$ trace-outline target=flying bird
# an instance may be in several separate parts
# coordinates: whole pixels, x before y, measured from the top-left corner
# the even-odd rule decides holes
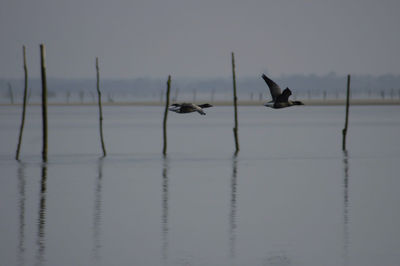
[[[263,73],[262,77],[269,87],[272,98],[272,101],[265,103],[264,106],[270,107],[276,109],[288,107],[295,105],[304,105],[304,103],[300,101],[292,101],[288,99],[290,95],[292,95],[291,89],[287,88],[282,92],[280,87],[275,82],[270,79],[264,74]]]
[[[206,115],[206,114],[203,110],[203,108],[207,108],[212,107],[212,105],[207,103],[199,105],[198,105],[191,103],[183,103],[179,104],[177,103],[173,103],[168,109],[171,111],[178,113],[186,113],[197,112],[201,114],[202,115]]]

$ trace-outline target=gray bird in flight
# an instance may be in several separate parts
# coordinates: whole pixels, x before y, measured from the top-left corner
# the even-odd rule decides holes
[[[177,103],[173,103],[168,109],[171,111],[178,113],[186,113],[197,112],[201,114],[202,115],[206,115],[206,114],[203,110],[203,108],[207,108],[212,107],[212,105],[207,103],[199,105],[198,105],[191,103],[183,103],[179,104]]]

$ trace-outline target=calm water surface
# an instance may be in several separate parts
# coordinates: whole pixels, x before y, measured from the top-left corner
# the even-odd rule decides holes
[[[233,126],[232,107],[218,107],[207,109],[207,115],[170,113],[168,119],[168,157],[161,156],[163,107],[104,107],[104,133],[108,156],[101,159],[97,107],[49,107],[49,161],[41,163],[41,111],[39,107],[29,107],[19,163],[14,159],[20,120],[20,107],[4,107],[0,108],[0,265],[304,265],[310,266],[330,265],[391,266],[400,265],[400,192],[399,166],[400,162],[400,106],[351,107],[347,152],[341,152],[341,132],[344,122],[344,107],[302,107],[274,110],[263,107],[239,107],[239,123],[240,153],[234,157]]]

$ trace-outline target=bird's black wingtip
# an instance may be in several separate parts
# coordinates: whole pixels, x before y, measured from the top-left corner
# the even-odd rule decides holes
[[[269,78],[263,73],[261,77],[265,80],[263,81],[269,82],[272,80]]]

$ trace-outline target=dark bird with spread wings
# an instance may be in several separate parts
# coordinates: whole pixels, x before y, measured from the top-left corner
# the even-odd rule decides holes
[[[203,110],[203,108],[207,108],[212,107],[212,105],[207,103],[205,104],[198,105],[191,103],[183,103],[179,104],[177,103],[173,103],[168,109],[171,111],[178,113],[186,113],[197,112],[201,114],[202,115],[206,115],[206,114]]]
[[[280,87],[273,81],[264,74],[263,73],[262,77],[269,87],[272,98],[272,101],[265,103],[264,106],[270,107],[276,109],[288,107],[296,105],[303,105],[305,104],[300,101],[292,101],[288,99],[291,94],[292,96],[292,93],[289,88],[287,88],[282,92]]]

